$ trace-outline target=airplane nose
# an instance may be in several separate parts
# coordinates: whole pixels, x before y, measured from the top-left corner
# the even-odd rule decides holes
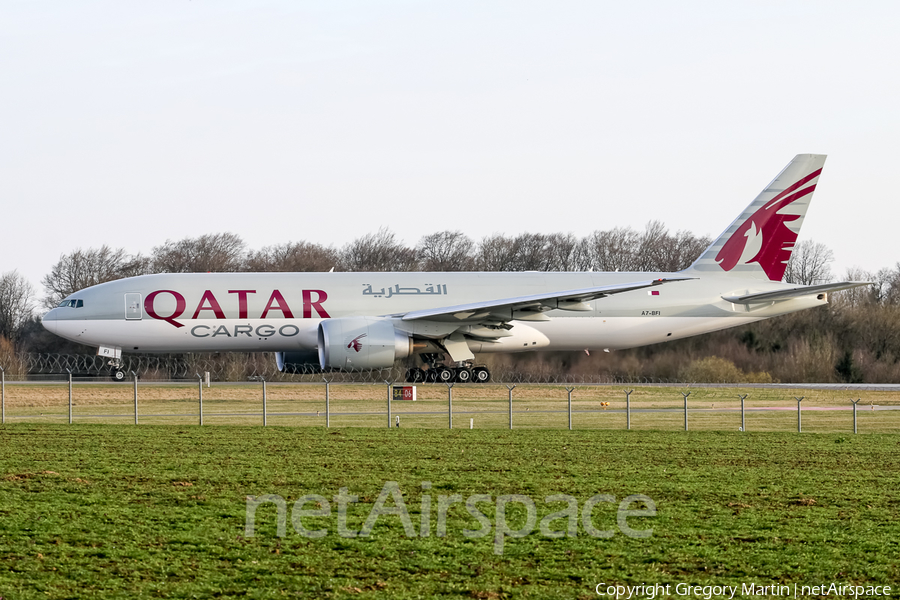
[[[57,309],[51,309],[48,313],[44,314],[41,321],[44,328],[51,332],[55,334],[57,331]]]

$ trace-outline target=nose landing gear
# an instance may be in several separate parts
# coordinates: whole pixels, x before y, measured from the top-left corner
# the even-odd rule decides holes
[[[124,381],[126,378],[126,373],[123,368],[123,363],[121,359],[114,358],[108,361],[108,365],[111,369],[110,376],[113,381],[120,382]]]

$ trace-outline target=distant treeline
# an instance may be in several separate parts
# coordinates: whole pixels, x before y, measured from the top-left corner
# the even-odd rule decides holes
[[[236,233],[220,233],[163,242],[147,255],[130,253],[124,248],[80,248],[63,255],[42,280],[44,291],[40,301],[32,286],[14,270],[0,276],[0,363],[17,352],[83,352],[91,350],[63,340],[43,330],[36,314],[38,303],[48,309],[76,290],[124,277],[163,272],[213,272],[416,271],[637,271],[676,272],[689,266],[712,241],[684,230],[672,233],[659,221],[650,221],[643,231],[620,227],[597,231],[580,238],[568,233],[492,235],[476,241],[459,231],[442,231],[423,236],[415,246],[405,245],[387,228],[361,237],[338,248],[302,241],[250,249]],[[829,306],[716,333],[655,346],[600,355],[540,353],[494,357],[490,359],[516,369],[615,377],[701,380],[860,381],[873,382],[900,381],[900,265],[870,273],[854,268],[841,279],[875,281],[875,285],[834,294]],[[806,241],[796,245],[784,281],[806,285],[831,281],[832,252],[824,244]]]

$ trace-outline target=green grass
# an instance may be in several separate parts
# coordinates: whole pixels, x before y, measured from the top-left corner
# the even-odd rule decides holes
[[[861,583],[896,585],[900,580],[899,436],[883,435],[710,432],[699,431],[348,429],[167,425],[146,426],[17,424],[0,427],[0,598],[284,596],[342,598],[596,598],[596,583],[788,584]],[[336,536],[336,517],[305,519],[307,527],[328,529],[324,539],[307,539],[289,528],[284,538],[276,536],[274,504],[258,508],[256,536],[244,537],[246,496],[281,494],[290,506],[305,493],[332,497],[344,486],[361,501],[350,507],[349,527],[359,529],[386,481],[397,481],[418,531],[422,493],[430,494],[436,511],[437,495],[524,494],[536,500],[539,520],[564,505],[543,503],[546,495],[571,494],[582,505],[595,494],[646,494],[656,503],[658,515],[629,520],[635,529],[653,528],[649,539],[628,538],[616,528],[615,505],[601,503],[593,513],[596,527],[616,531],[610,539],[589,537],[579,522],[577,538],[550,539],[537,533],[505,541],[503,554],[496,554],[492,538],[468,539],[461,532],[479,526],[460,503],[449,509],[446,538],[436,537],[434,514],[429,537],[407,537],[397,516],[382,516],[369,538]],[[525,511],[509,511],[512,527],[521,527]],[[485,503],[479,507],[493,520],[493,508]],[[423,492],[421,482],[430,481],[433,489]]]

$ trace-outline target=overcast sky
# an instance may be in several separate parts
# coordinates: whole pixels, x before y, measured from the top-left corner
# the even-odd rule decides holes
[[[873,271],[900,261],[896,178],[900,103],[900,2],[464,2],[287,2],[196,0],[142,2],[4,2],[0,10],[0,194],[4,227],[0,233],[0,273],[18,269],[43,294],[38,282],[64,252],[106,244],[145,253],[166,240],[226,231],[237,233],[253,248],[301,239],[338,246],[385,225],[410,245],[433,231],[458,228],[476,240],[491,233],[568,232],[581,235],[619,225],[641,229],[653,218],[672,229],[717,236],[797,152],[830,155],[800,238],[827,243],[834,251],[836,276],[854,264]]]

